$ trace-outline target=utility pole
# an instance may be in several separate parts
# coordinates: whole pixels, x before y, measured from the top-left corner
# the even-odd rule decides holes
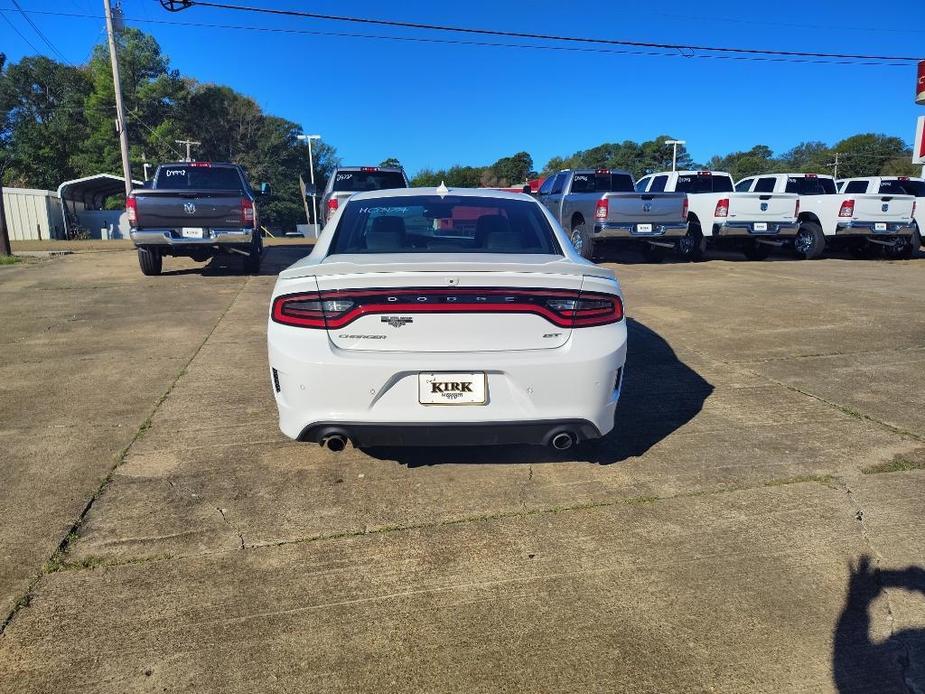
[[[833,174],[833,178],[838,179],[839,154],[839,152],[836,152],[835,155],[834,167]]]
[[[2,184],[2,169],[0,169],[0,256],[8,256],[12,255],[11,247],[5,215]]]
[[[296,138],[307,142],[309,151],[311,192],[313,212],[314,215],[313,220],[315,225],[318,230],[318,221],[315,184],[313,163],[312,144],[312,140],[320,139],[321,135],[306,135],[302,134],[297,136]]]
[[[178,144],[185,145],[186,149],[186,156],[185,161],[188,162],[192,161],[191,156],[191,146],[197,146],[201,145],[201,142],[186,140],[174,140]]]
[[[129,150],[125,118],[121,83],[113,22],[113,13],[111,7],[110,0],[103,0],[112,70],[113,76],[116,111],[116,126],[119,136],[125,186],[126,198],[130,194],[132,187],[131,167],[129,156]]]

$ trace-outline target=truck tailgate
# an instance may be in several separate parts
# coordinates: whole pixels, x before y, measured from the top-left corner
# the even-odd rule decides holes
[[[220,228],[240,228],[244,225],[242,219],[242,195],[239,191],[227,190],[200,191],[159,189],[157,190],[140,190],[133,193],[137,203],[137,228],[168,228],[191,227]]]
[[[915,197],[902,195],[860,194],[858,195],[844,195],[845,200],[854,199],[854,214],[853,219],[861,221],[876,221],[893,222],[908,221],[912,216]]]
[[[737,192],[728,194],[730,204],[728,216],[730,220],[739,221],[766,220],[770,221],[793,220],[796,216],[796,205],[798,198],[797,194],[785,193],[753,193]]]
[[[686,197],[686,193],[643,193],[618,192],[605,194],[608,204],[608,222],[623,223],[653,222],[658,223],[678,223],[683,221],[684,201]]]

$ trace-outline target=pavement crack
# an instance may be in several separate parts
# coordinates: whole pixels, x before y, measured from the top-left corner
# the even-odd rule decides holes
[[[216,507],[224,522],[234,531],[238,538],[240,543],[239,549],[245,549],[245,542],[242,534],[229,520],[227,516],[227,509]]]
[[[130,452],[136,442],[140,440],[152,425],[155,415],[186,373],[189,366],[197,357],[236,302],[252,278],[247,277],[189,358],[179,370],[164,392],[155,402],[145,419],[135,432],[125,447],[119,452],[113,465],[85,504],[75,520],[68,529],[52,554],[28,585],[24,594],[18,598],[0,623],[0,636],[3,636],[7,628],[22,609],[30,605],[39,581],[45,576],[56,571],[67,563],[65,558],[71,546],[77,541],[79,530],[96,501],[100,498],[114,477],[117,469],[125,463]]]

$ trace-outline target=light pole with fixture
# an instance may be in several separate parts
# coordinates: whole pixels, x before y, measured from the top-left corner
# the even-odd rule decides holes
[[[318,229],[318,221],[316,199],[316,195],[314,175],[312,144],[312,140],[316,140],[322,137],[319,135],[311,135],[299,134],[296,138],[307,142],[309,151],[310,167],[310,175],[311,193],[313,213],[313,221],[317,231]]]
[[[677,149],[680,144],[682,146],[686,144],[686,141],[680,140],[665,140],[664,144],[673,146],[672,171],[676,171],[677,153]]]

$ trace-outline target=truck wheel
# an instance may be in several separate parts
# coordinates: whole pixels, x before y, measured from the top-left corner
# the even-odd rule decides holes
[[[259,272],[263,251],[262,238],[258,231],[254,231],[256,235],[249,250],[250,255],[244,259],[244,271],[249,274],[255,274]]]
[[[888,259],[912,259],[915,255],[921,244],[921,238],[917,227],[909,238],[901,237],[897,237],[892,245],[883,247],[884,256]]]
[[[589,260],[593,258],[594,244],[589,232],[586,231],[584,223],[574,226],[571,232],[570,239],[577,252],[584,258]]]
[[[676,248],[677,255],[681,260],[688,261],[698,261],[703,259],[706,249],[707,241],[703,234],[699,225],[691,224],[686,235],[678,240]]]
[[[760,243],[756,241],[747,244],[744,249],[744,253],[747,259],[755,261],[760,261],[768,258],[772,250],[769,245]]]
[[[139,265],[143,274],[147,276],[152,276],[159,275],[162,270],[162,256],[159,250],[140,247],[137,250]]]
[[[661,246],[657,246],[649,243],[645,243],[643,249],[643,255],[646,261],[652,263],[660,263],[667,255],[668,251],[669,250]]]
[[[825,237],[822,228],[817,224],[810,222],[804,222],[800,227],[794,240],[794,249],[797,255],[801,259],[812,260],[821,256],[825,249]]]

